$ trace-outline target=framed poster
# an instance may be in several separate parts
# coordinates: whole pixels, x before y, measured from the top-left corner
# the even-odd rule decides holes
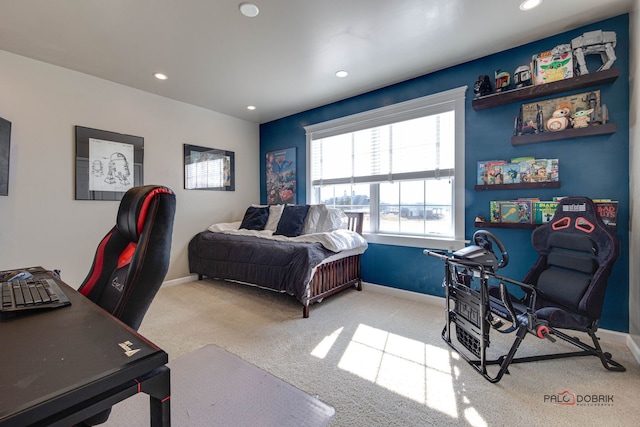
[[[129,189],[143,184],[143,157],[144,139],[140,137],[77,126],[75,130],[76,146],[76,177],[75,200],[106,200],[119,201]]]
[[[235,191],[235,157],[234,152],[186,144],[184,144],[184,188],[190,190]]]
[[[0,117],[0,196],[8,196],[9,180],[10,147],[11,126],[11,122]]]
[[[266,180],[267,204],[296,204],[296,188],[297,184],[296,173],[296,147],[279,150],[266,153]]]

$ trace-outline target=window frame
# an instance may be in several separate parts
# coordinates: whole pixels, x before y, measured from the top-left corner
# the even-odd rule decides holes
[[[423,236],[365,232],[364,236],[368,242],[400,246],[421,247],[449,250],[456,250],[464,247],[465,226],[464,222],[465,192],[465,105],[467,85],[457,88],[344,117],[303,127],[306,133],[306,186],[308,195],[312,195],[311,162],[311,139],[318,139],[403,121],[453,110],[455,115],[455,156],[453,180],[454,186],[453,204],[452,209],[454,238],[438,238]],[[370,205],[371,211],[375,206]]]

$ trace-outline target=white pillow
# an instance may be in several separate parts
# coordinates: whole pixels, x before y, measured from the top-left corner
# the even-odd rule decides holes
[[[301,234],[310,234],[318,232],[318,225],[322,217],[326,217],[327,207],[323,204],[319,205],[311,205],[308,212],[303,230]]]
[[[285,205],[281,204],[282,205],[271,205],[269,208],[269,216],[266,224],[264,230],[270,230],[275,232],[281,216]]]
[[[339,229],[346,229],[348,224],[348,220],[346,214],[342,210],[335,208],[327,208],[325,215],[321,215],[316,231],[317,232],[330,232]]]

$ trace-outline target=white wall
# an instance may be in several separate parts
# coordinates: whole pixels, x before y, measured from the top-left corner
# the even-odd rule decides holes
[[[188,276],[187,246],[191,237],[212,223],[241,219],[248,204],[259,202],[259,128],[257,124],[129,88],[87,75],[0,51],[0,117],[12,121],[9,188],[9,195],[0,197],[0,270],[35,265],[61,269],[63,280],[77,288],[88,273],[98,242],[114,225],[119,202],[74,200],[75,164],[74,125],[144,137],[144,184],[162,184],[173,189],[177,197],[177,205],[170,267],[166,280]],[[187,191],[183,189],[183,143],[235,151],[236,192],[200,191]]]
[[[630,290],[629,294],[630,314],[630,336],[636,349],[640,348],[640,265],[637,261],[640,257],[640,150],[638,146],[640,142],[640,38],[640,7],[637,3],[630,17],[630,155],[630,218],[631,222],[630,231]],[[640,359],[640,355],[636,353],[636,357]]]

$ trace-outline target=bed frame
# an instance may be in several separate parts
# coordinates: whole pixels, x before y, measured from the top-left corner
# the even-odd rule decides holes
[[[310,290],[310,297],[303,309],[303,317],[308,319],[309,313],[310,305],[316,302],[320,302],[324,298],[354,285],[358,291],[362,291],[361,268],[361,255],[355,255],[319,265],[309,284]],[[345,212],[348,218],[348,229],[362,235],[363,212]]]
[[[361,254],[357,254],[337,259],[323,263],[317,266],[309,283],[309,294],[305,305],[303,305],[303,317],[308,318],[311,304],[322,301],[326,297],[351,287],[355,286],[358,291],[362,291],[361,266]],[[362,235],[363,221],[364,214],[361,212],[345,212],[347,219],[347,228],[350,230]],[[198,272],[198,280],[201,280],[208,276]]]
[[[308,318],[311,304],[322,301],[326,297],[341,291],[354,285],[358,291],[362,291],[361,266],[361,255],[354,255],[348,257],[339,259],[328,263],[319,265],[309,284],[310,296],[306,304],[303,308],[303,317]],[[362,235],[362,226],[364,214],[361,212],[345,212],[348,219],[348,229]]]

